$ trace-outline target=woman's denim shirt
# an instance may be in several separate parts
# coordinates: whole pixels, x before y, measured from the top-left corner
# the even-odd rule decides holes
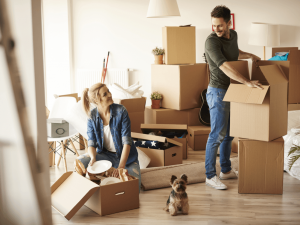
[[[137,161],[138,157],[137,149],[133,143],[131,136],[131,123],[126,108],[122,105],[113,103],[110,107],[110,119],[109,124],[114,144],[118,158],[119,158],[120,160],[124,144],[127,144],[131,146],[129,155],[126,164],[127,166],[133,162]],[[100,154],[103,150],[103,143],[104,139],[103,130],[103,122],[96,107],[91,111],[91,115],[88,121],[87,125],[88,145],[90,147],[95,147]]]

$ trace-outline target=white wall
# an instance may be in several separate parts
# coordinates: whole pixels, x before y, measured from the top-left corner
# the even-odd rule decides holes
[[[37,198],[24,145],[15,101],[13,94],[3,47],[0,47],[0,100],[1,104],[0,117],[0,224],[22,224],[26,225],[31,224],[42,224],[41,211],[48,221],[44,224],[52,224],[51,214],[50,195],[49,160],[48,160],[46,136],[46,123],[43,80],[43,66],[41,38],[41,17],[37,11],[32,12],[32,4],[34,10],[40,10],[40,0],[6,0],[12,33],[16,44],[16,52],[21,81],[28,115],[28,124],[35,143],[38,148],[36,159],[39,169],[39,174],[35,174],[39,183],[38,187],[42,192],[44,204],[39,208]],[[37,29],[32,27],[32,17],[35,21],[35,25],[38,25]],[[34,57],[38,57],[38,63],[34,61]]]
[[[215,0],[206,1],[200,0],[177,0],[182,17],[166,18],[146,18],[147,11],[149,0],[73,0],[73,11],[74,69],[101,69],[103,58],[106,58],[107,51],[110,51],[109,67],[125,67],[135,69],[131,74],[131,84],[139,80],[142,85],[145,92],[145,96],[149,97],[151,90],[151,65],[154,60],[151,50],[156,46],[162,46],[162,26],[176,26],[186,24],[191,24],[196,26],[196,47],[197,51],[196,58],[197,62],[203,62],[201,57],[204,51],[204,44],[206,37],[210,34],[211,30],[210,12],[216,5],[223,4],[230,8],[235,15],[236,30],[239,36],[238,43],[241,50],[253,53],[263,58],[263,47],[247,45],[251,22],[261,22],[277,24],[282,24],[281,31],[281,46],[296,46],[300,47],[300,15],[299,11],[300,5],[300,0],[229,0],[225,1]],[[267,48],[266,56],[270,57],[271,53],[269,48]]]
[[[68,9],[68,0],[43,0],[43,18],[44,22],[45,62],[45,73],[47,89],[47,99],[46,103],[50,111],[55,98],[52,96],[55,94],[67,94],[71,93],[70,63],[69,46]]]

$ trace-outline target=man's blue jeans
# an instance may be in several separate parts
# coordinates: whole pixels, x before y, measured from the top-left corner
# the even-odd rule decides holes
[[[226,173],[231,171],[231,163],[230,158],[231,150],[231,146],[233,138],[229,136],[230,124],[230,102],[222,102],[226,92],[226,89],[215,88],[208,86],[206,97],[210,111],[210,115],[211,131],[209,135],[206,147],[206,160],[205,158],[206,178],[210,179],[216,176],[216,158],[219,145],[220,147],[220,160],[221,172]]]

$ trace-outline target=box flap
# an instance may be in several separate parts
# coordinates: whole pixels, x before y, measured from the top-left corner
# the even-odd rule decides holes
[[[84,204],[100,187],[100,186],[80,175],[75,172],[67,172],[61,176],[51,187],[51,195],[52,207],[54,208],[62,215],[67,219],[70,220],[74,215]]]
[[[281,68],[277,65],[267,65],[265,66],[260,66],[260,68],[264,76],[270,85],[286,83],[288,83],[288,81],[284,73]]]
[[[127,109],[128,113],[135,112],[143,112],[145,110],[146,98],[147,97],[141,97],[141,98],[123,99],[117,99],[113,98],[114,103],[123,105]]]
[[[168,130],[187,130],[187,125],[183,124],[182,125],[180,124],[141,124],[141,129],[143,132],[143,133],[151,132],[151,131]],[[148,131],[146,132],[143,131]]]
[[[268,85],[263,85],[261,86],[265,89],[262,90],[257,88],[251,88],[245,85],[241,84],[230,84],[230,85],[227,91],[223,100],[224,101],[242,103],[262,104],[266,95],[268,91],[269,87]]]
[[[164,143],[168,142],[174,144],[178,146],[182,146],[182,143],[178,142],[168,138],[160,136],[151,135],[139,133],[131,132],[131,136],[132,138],[136,138],[140,139],[149,140],[158,141]]]

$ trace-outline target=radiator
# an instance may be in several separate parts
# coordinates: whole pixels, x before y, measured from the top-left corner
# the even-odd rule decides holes
[[[101,82],[101,80],[102,70],[93,70],[81,69],[77,69],[76,72],[76,81],[75,79],[76,85],[76,90],[79,96],[81,96],[84,89],[86,88],[90,88],[93,84]],[[128,88],[129,84],[129,72],[128,68],[124,69],[112,68],[108,68],[105,80],[105,84],[110,85],[114,83],[116,83],[120,85],[124,88]]]

